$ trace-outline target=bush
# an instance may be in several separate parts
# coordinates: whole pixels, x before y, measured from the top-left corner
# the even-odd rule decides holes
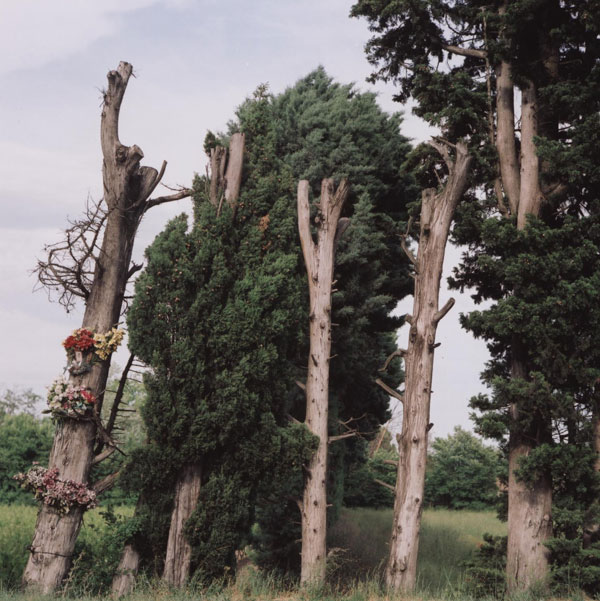
[[[502,463],[498,452],[491,448],[484,446],[482,442],[472,434],[457,426],[453,434],[445,438],[436,438],[432,445],[432,451],[428,459],[425,486],[425,502],[429,505],[454,509],[464,509],[481,510],[493,507],[497,500],[498,494],[497,479],[501,472]]]

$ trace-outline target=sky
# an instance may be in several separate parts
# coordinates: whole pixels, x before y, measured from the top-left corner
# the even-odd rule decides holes
[[[0,389],[31,389],[45,397],[45,388],[62,372],[66,359],[60,342],[81,323],[82,306],[68,314],[42,290],[35,291],[36,281],[31,273],[46,244],[58,241],[68,219],[81,215],[88,195],[99,200],[102,189],[99,132],[102,91],[107,73],[123,60],[133,64],[135,77],[130,81],[120,114],[120,140],[127,145],[138,144],[145,154],[142,164],[159,168],[163,159],[169,161],[163,183],[190,186],[194,173],[204,173],[206,161],[202,147],[206,130],[222,131],[238,106],[260,83],[268,83],[272,92],[279,93],[321,64],[340,83],[355,82],[359,90],[377,92],[380,105],[388,112],[404,111],[403,134],[420,143],[435,133],[410,113],[410,108],[392,102],[393,85],[365,83],[371,70],[363,51],[370,34],[364,21],[348,18],[351,0],[54,0],[0,0],[0,330],[3,342],[0,352]],[[457,424],[470,429],[468,399],[483,389],[478,377],[488,356],[485,345],[460,329],[458,316],[474,308],[470,297],[442,289],[440,306],[452,295],[458,303],[437,328],[441,347],[436,351],[432,403],[433,436],[446,436]],[[147,246],[171,217],[192,210],[189,200],[153,208],[141,224],[133,257],[139,263]],[[458,261],[460,249],[448,248],[445,264],[445,276]],[[397,310],[409,313],[412,299],[405,299]],[[406,346],[407,331],[399,331],[399,346]],[[123,366],[127,358],[124,349],[114,359]]]

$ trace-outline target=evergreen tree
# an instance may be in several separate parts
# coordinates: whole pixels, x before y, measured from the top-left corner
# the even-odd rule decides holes
[[[333,313],[336,323],[332,377],[335,403],[330,430],[335,434],[345,431],[340,420],[368,435],[387,417],[387,396],[374,385],[375,374],[394,345],[394,331],[400,322],[388,316],[396,301],[410,290],[410,278],[398,265],[405,265],[397,236],[411,190],[410,179],[397,169],[409,147],[399,132],[400,117],[389,117],[378,108],[374,97],[334,83],[320,68],[285,93],[275,98],[262,87],[241,106],[229,133],[242,130],[246,137],[244,180],[235,215],[226,205],[219,216],[208,201],[208,181],[196,179],[194,224],[189,228],[184,217],[174,220],[147,251],[148,266],[138,280],[129,320],[132,350],[153,368],[147,379],[148,399],[143,409],[150,444],[136,456],[127,477],[130,486],[142,491],[146,509],[140,513],[137,543],[148,563],[164,545],[168,521],[160,516],[170,504],[177,471],[190,462],[201,463],[202,479],[198,508],[187,527],[197,579],[204,580],[223,574],[226,567],[234,567],[234,551],[243,545],[254,517],[256,496],[260,495],[260,552],[265,564],[282,566],[296,562],[293,525],[299,518],[294,500],[302,489],[302,468],[313,449],[310,435],[291,420],[303,421],[302,393],[294,381],[302,381],[307,352],[308,299],[297,231],[295,189],[299,178],[307,177],[316,189],[323,175],[351,178],[353,190],[347,211],[353,223],[339,249],[339,273]],[[343,440],[332,465],[332,475],[343,465]],[[207,136],[207,151],[227,137]],[[390,386],[398,386],[400,373],[396,370],[386,378]]]
[[[565,404],[555,398],[569,396],[578,400],[572,406],[579,418],[593,416],[595,402],[590,391],[593,374],[576,375],[571,359],[586,347],[585,338],[555,338],[556,317],[548,312],[553,285],[567,277],[553,266],[557,252],[565,254],[562,269],[579,264],[573,255],[576,236],[568,216],[581,220],[578,226],[589,232],[598,206],[598,164],[590,160],[597,142],[599,113],[598,28],[600,24],[598,4],[590,1],[536,0],[511,2],[379,0],[360,0],[353,8],[353,16],[366,16],[375,35],[366,47],[370,61],[380,69],[373,76],[398,83],[398,100],[414,97],[419,115],[442,128],[448,137],[468,137],[477,159],[478,201],[463,206],[455,240],[469,246],[455,284],[476,287],[476,300],[490,299],[496,303],[489,312],[478,313],[464,321],[465,326],[487,339],[493,357],[483,379],[493,385],[492,395],[474,400],[474,406],[485,411],[479,425],[487,434],[504,435],[509,459],[509,506],[508,583],[511,588],[525,588],[546,577],[549,556],[545,545],[552,533],[550,504],[554,493],[556,535],[562,536],[563,524],[559,509],[570,473],[577,473],[569,458],[589,456],[586,470],[592,470],[590,425],[569,438],[569,446],[561,445],[558,432],[579,420],[565,417]],[[570,383],[551,372],[544,362],[564,361]],[[567,330],[577,331],[577,315],[567,311],[561,318]],[[516,122],[514,104],[520,90],[520,128]],[[594,311],[592,304],[582,306],[585,294],[577,302],[585,315]],[[568,305],[566,290],[557,308]],[[594,333],[593,319],[585,328]]]
[[[453,433],[444,438],[436,438],[433,442],[428,460],[425,484],[425,502],[429,505],[454,509],[462,509],[481,510],[495,506],[498,493],[498,480],[501,475],[502,464],[497,451],[484,445],[479,439],[469,432],[457,425]]]

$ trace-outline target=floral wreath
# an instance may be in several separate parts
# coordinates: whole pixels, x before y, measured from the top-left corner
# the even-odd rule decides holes
[[[48,469],[35,463],[26,473],[19,473],[12,477],[21,483],[21,487],[34,493],[35,498],[47,505],[55,508],[62,513],[67,514],[71,508],[78,506],[88,510],[97,506],[96,492],[85,485],[69,479],[63,480],[59,478],[59,471],[56,467]]]
[[[80,386],[75,386],[68,381],[64,376],[59,376],[48,388],[47,402],[49,409],[44,412],[50,413],[55,417],[82,417],[91,412],[96,402],[94,395],[87,388]]]
[[[113,326],[111,330],[103,334],[94,332],[86,328],[80,328],[75,330],[64,340],[62,344],[66,351],[68,359],[70,363],[69,370],[74,375],[80,375],[87,372],[91,368],[91,364],[97,361],[105,360],[119,347],[124,335],[124,331]],[[78,359],[76,353],[87,354],[87,361],[82,357]]]

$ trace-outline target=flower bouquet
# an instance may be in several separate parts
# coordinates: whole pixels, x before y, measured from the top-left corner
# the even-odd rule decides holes
[[[72,507],[79,506],[89,510],[97,505],[96,493],[85,485],[68,479],[64,480],[59,478],[59,472],[57,468],[48,469],[36,464],[25,473],[19,473],[12,477],[21,483],[21,487],[34,493],[35,498],[46,505],[54,507],[62,513],[68,513]]]
[[[59,376],[48,388],[47,400],[49,409],[46,411],[57,417],[81,417],[90,413],[96,402],[96,398],[84,387],[73,386],[65,377]]]
[[[66,351],[69,362],[69,371],[75,375],[80,375],[89,371],[93,362],[107,359],[119,346],[124,336],[124,331],[117,328],[112,328],[109,332],[102,334],[94,332],[86,328],[80,328],[73,331],[62,343]]]

